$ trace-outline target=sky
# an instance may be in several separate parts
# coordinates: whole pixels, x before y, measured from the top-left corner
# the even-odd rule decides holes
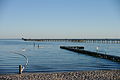
[[[120,38],[120,1],[118,0],[0,0],[0,38],[23,38],[21,37],[28,38],[51,39],[51,38],[54,39],[54,38],[59,39],[70,39],[75,38],[73,39],[90,38]]]

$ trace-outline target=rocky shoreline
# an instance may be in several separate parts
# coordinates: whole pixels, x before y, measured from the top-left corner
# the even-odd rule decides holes
[[[120,80],[120,70],[97,70],[95,71],[84,71],[70,72],[58,72],[44,73],[30,73],[16,74],[0,74],[0,80]]]

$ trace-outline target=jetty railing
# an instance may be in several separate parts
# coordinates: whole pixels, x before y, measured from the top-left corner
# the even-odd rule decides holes
[[[115,44],[120,44],[120,39],[28,39],[22,38],[22,40],[27,41],[37,41],[44,42],[55,41],[53,42],[59,41],[70,42],[74,42],[87,43],[102,43]]]

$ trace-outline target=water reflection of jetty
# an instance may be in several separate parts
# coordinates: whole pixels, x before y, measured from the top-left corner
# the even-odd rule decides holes
[[[52,41],[57,42],[58,41],[71,42],[75,42],[88,43],[104,43],[113,44],[111,43],[116,44],[120,44],[120,39],[28,39],[22,38],[22,40],[27,41],[36,41],[47,42]]]

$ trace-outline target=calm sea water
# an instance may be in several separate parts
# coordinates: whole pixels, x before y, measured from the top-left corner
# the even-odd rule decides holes
[[[6,40],[1,39],[0,42],[0,74],[13,73],[18,73],[18,67],[20,64],[24,65],[26,64],[26,60],[21,54],[25,55],[28,59],[28,61],[29,61],[27,66],[24,70],[23,72],[63,72],[70,71],[87,70],[99,70],[120,69],[120,63],[114,62],[104,59],[96,58],[94,57],[81,54],[80,54],[62,49],[60,49],[60,45],[63,45],[84,46],[86,50],[95,51],[96,51],[96,47],[99,46],[99,52],[108,54],[113,55],[120,56],[120,45],[118,44],[109,44],[87,43],[63,42],[33,42],[31,41],[29,42],[21,40],[10,40],[6,39]],[[33,43],[37,44],[34,47]],[[39,43],[39,47],[38,49],[38,45]]]

